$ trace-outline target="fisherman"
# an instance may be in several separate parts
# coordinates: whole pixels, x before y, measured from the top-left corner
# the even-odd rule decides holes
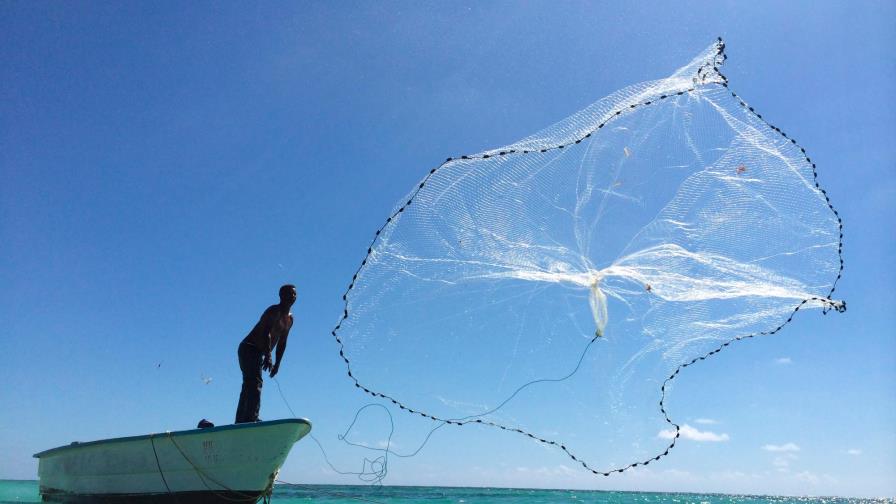
[[[269,370],[271,379],[278,373],[286,346],[288,335],[293,323],[293,318],[290,309],[297,299],[296,287],[290,283],[279,288],[280,303],[266,308],[259,321],[242,341],[238,348],[238,357],[243,379],[236,416],[235,423],[258,422],[259,418],[261,391],[263,383],[262,372]],[[271,351],[276,348],[276,361],[272,362]]]

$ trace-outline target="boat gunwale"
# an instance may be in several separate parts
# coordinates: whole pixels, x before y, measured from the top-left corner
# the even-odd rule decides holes
[[[159,437],[180,436],[188,436],[198,434],[203,434],[234,430],[256,428],[276,425],[294,423],[307,425],[310,431],[311,422],[304,418],[290,418],[285,419],[225,425],[206,428],[200,428],[177,431],[170,431],[133,436],[113,438],[84,442],[75,441],[70,444],[53,448],[34,454],[33,457],[39,459],[51,455],[55,455],[61,452],[96,445],[135,441]]]

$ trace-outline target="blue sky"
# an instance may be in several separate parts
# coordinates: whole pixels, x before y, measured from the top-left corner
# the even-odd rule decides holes
[[[440,430],[419,457],[393,462],[388,483],[896,496],[896,356],[893,264],[896,181],[889,175],[894,159],[894,62],[887,52],[896,42],[890,4],[723,2],[678,4],[543,3],[209,4],[94,4],[22,2],[0,5],[0,341],[4,413],[0,419],[0,478],[35,478],[37,451],[67,442],[192,427],[199,418],[231,422],[239,387],[235,348],[284,281],[298,283],[297,323],[279,380],[295,411],[313,420],[318,438],[333,441],[364,401],[347,380],[329,331],[341,309],[340,296],[372,236],[394,204],[432,167],[448,156],[483,150],[517,140],[628,84],[668,75],[721,35],[729,46],[726,73],[736,91],[808,148],[846,225],[846,271],[838,292],[850,305],[846,315],[811,313],[775,337],[750,342],[683,378],[677,406],[685,423],[728,440],[684,442],[661,464],[624,477],[597,480],[573,470],[555,453],[489,432]],[[280,476],[294,482],[356,482],[330,472],[313,443],[299,443]],[[263,399],[263,418],[289,416],[270,382]],[[355,469],[359,456],[330,443],[334,461]]]

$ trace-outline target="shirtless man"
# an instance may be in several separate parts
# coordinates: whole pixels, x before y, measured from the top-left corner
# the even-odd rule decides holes
[[[288,335],[293,323],[293,317],[289,310],[297,298],[295,285],[287,284],[279,288],[280,303],[266,308],[259,321],[242,341],[238,348],[239,365],[243,376],[243,382],[237,410],[235,423],[258,422],[259,417],[261,390],[263,385],[262,372],[269,370],[271,379],[278,373],[287,342]],[[272,363],[271,352],[276,347],[276,361]]]

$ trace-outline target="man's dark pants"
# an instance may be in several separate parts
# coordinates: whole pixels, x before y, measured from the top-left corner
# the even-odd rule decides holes
[[[257,347],[243,341],[238,347],[238,357],[243,379],[236,416],[235,423],[257,422],[259,418],[261,390],[263,385],[262,375],[263,355]]]

